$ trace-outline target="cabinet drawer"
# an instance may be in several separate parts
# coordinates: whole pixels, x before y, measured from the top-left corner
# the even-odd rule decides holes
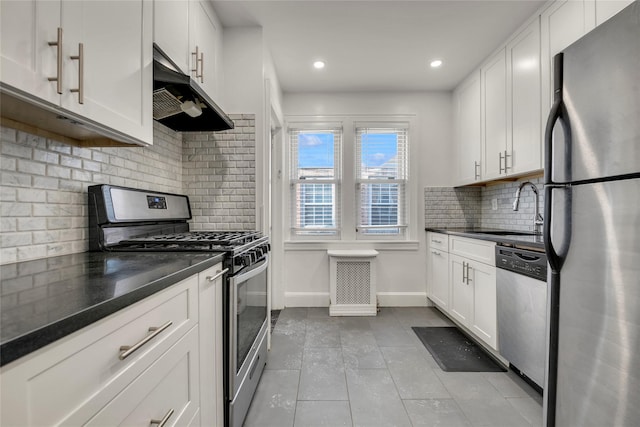
[[[495,266],[495,242],[490,242],[482,240],[455,236],[449,236],[450,253],[454,254],[490,265]]]
[[[167,422],[165,426],[188,425],[198,411],[199,403],[199,393],[198,332],[199,328],[195,327],[167,351],[160,359],[155,362],[142,374],[85,424],[87,426],[150,426],[152,420],[161,420],[167,416]]]
[[[73,419],[83,423],[110,401],[129,383],[152,364],[198,322],[197,275],[179,283],[89,326],[22,359],[3,372],[2,391],[2,425],[24,424],[24,420],[29,420],[29,425],[45,425],[74,424]],[[133,346],[153,334],[148,328],[164,326],[170,322],[169,326],[155,335],[122,361],[120,346]]]
[[[428,246],[432,249],[438,249],[447,252],[449,251],[449,236],[445,234],[436,233],[432,232],[427,232],[427,242]]]

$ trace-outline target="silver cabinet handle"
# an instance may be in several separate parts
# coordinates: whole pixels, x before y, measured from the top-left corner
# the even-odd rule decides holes
[[[466,269],[466,263],[467,262],[463,261],[462,266],[463,273],[463,277],[462,279],[463,283],[467,283],[468,285],[466,274],[467,270]]]
[[[467,273],[466,271],[466,276],[467,284],[469,284],[469,282],[473,281],[470,277],[469,271],[470,269],[470,265],[468,262],[466,265]]]
[[[174,411],[173,409],[170,409],[165,415],[162,419],[158,420],[156,419],[152,419],[150,420],[150,424],[157,424],[158,426],[159,427],[163,427],[167,422],[172,415],[173,415]]]
[[[439,256],[441,255],[441,252],[433,250],[431,252],[436,255]]]
[[[196,46],[195,50],[196,51],[191,53],[193,62],[195,67],[196,68],[192,68],[190,72],[195,73],[195,77],[198,78],[198,60],[199,50],[198,46]]]
[[[433,239],[432,238],[431,242],[438,243],[442,243],[442,242],[441,240]]]
[[[193,76],[197,79],[200,78],[202,84],[203,80],[203,75],[202,71],[203,63],[203,53],[200,52],[198,46],[196,46],[195,50],[196,51],[191,53],[192,57],[194,58],[193,60],[195,68],[192,68],[191,71],[196,74]]]
[[[78,48],[78,55],[74,55],[70,56],[70,59],[79,61],[79,77],[78,79],[79,83],[78,88],[70,89],[70,92],[74,93],[78,93],[78,104],[84,104],[84,56],[83,43],[79,43]]]
[[[207,276],[206,279],[207,281],[212,282],[213,282],[220,277],[229,271],[229,268],[227,268],[221,271],[219,269],[214,276]]]
[[[504,153],[504,172],[507,173],[507,170],[512,167],[509,167],[508,164],[507,159],[513,156],[510,153],[509,155],[507,150],[505,150]]]
[[[203,68],[204,64],[204,54],[205,53],[201,52],[199,60],[198,59],[200,66],[200,82],[203,83],[204,83],[204,72]]]
[[[120,360],[124,360],[151,340],[157,336],[173,324],[171,320],[159,327],[151,327],[147,330],[152,333],[148,335],[136,344],[132,346],[121,346],[119,350],[121,351],[119,358]]]
[[[502,152],[499,152],[499,174],[502,174],[503,171],[502,162],[503,157]]]
[[[63,61],[62,50],[62,38],[63,32],[61,27],[57,27],[57,40],[53,42],[48,42],[49,46],[57,46],[57,73],[56,77],[49,77],[48,81],[56,81],[56,90],[58,94],[62,94],[62,65]]]
[[[479,162],[475,161],[474,162],[474,179],[477,180],[480,178],[480,174],[478,171],[480,164]]]

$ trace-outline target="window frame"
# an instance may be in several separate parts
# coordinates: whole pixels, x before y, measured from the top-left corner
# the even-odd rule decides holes
[[[354,123],[354,152],[355,160],[354,164],[356,212],[356,240],[407,240],[409,236],[409,202],[411,197],[409,193],[410,183],[410,138],[409,134],[411,127],[409,121],[365,121],[359,120]],[[403,151],[403,157],[399,159],[400,163],[397,167],[400,177],[390,178],[362,178],[361,170],[362,160],[362,145],[360,129],[375,131],[391,131],[387,133],[403,133],[403,141],[399,141],[398,145],[404,144],[397,151]],[[360,224],[361,219],[364,215],[362,203],[362,185],[384,185],[386,184],[397,184],[397,226],[381,226]],[[366,231],[377,229],[398,229],[397,233],[378,233]],[[370,208],[368,214],[372,214]]]
[[[347,248],[357,244],[367,246],[379,242],[376,247],[401,250],[416,248],[419,217],[417,212],[419,200],[418,189],[417,159],[412,154],[415,142],[419,141],[415,115],[408,114],[388,115],[320,115],[316,116],[298,115],[289,115],[286,119],[287,137],[283,153],[285,167],[283,185],[283,214],[286,222],[284,240],[291,245],[289,249]],[[407,128],[407,139],[412,142],[407,144],[407,167],[410,172],[404,182],[405,204],[405,216],[404,233],[388,235],[376,234],[361,234],[356,231],[358,206],[356,186],[356,123],[383,123],[388,126],[401,125]],[[339,184],[336,188],[336,203],[339,203],[339,232],[331,236],[313,234],[307,235],[298,235],[293,232],[293,203],[290,183],[291,175],[292,155],[290,129],[318,130],[327,129],[328,123],[342,128],[339,167],[336,173],[340,174]],[[389,183],[388,179],[383,182]]]
[[[289,178],[288,204],[289,214],[289,237],[294,240],[301,239],[307,240],[312,239],[341,239],[341,185],[343,128],[341,123],[310,122],[293,124],[288,125],[287,134],[288,147],[287,152],[289,157],[287,174]],[[295,173],[299,170],[297,165],[299,149],[293,150],[294,132],[297,137],[301,133],[313,133],[315,132],[332,132],[334,136],[333,145],[334,154],[333,178],[295,177]],[[299,227],[294,218],[303,214],[298,210],[299,204],[297,204],[299,194],[296,189],[303,185],[332,185],[333,202],[332,207],[332,216],[335,220],[335,228],[315,227]]]

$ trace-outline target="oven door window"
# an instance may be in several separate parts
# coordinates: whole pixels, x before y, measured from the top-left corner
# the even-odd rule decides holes
[[[249,279],[238,284],[237,293],[236,310],[237,322],[237,358],[236,371],[240,370],[262,326],[267,318],[267,270]]]

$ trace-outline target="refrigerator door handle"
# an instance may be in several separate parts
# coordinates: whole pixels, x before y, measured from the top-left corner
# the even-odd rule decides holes
[[[544,174],[545,202],[543,232],[545,249],[550,267],[552,271],[559,272],[562,266],[563,260],[562,252],[566,255],[570,240],[570,219],[571,215],[570,206],[571,193],[569,184],[558,183],[553,180],[554,159],[553,154],[553,132],[557,122],[563,127],[565,160],[563,165],[565,177],[570,181],[571,175],[571,135],[567,112],[562,98],[563,82],[563,53],[559,53],[554,58],[554,102],[547,121],[544,138],[545,157]],[[565,233],[561,250],[557,252],[551,239],[552,213],[552,191],[558,188],[569,189],[566,199],[567,204],[564,219],[563,229]]]

